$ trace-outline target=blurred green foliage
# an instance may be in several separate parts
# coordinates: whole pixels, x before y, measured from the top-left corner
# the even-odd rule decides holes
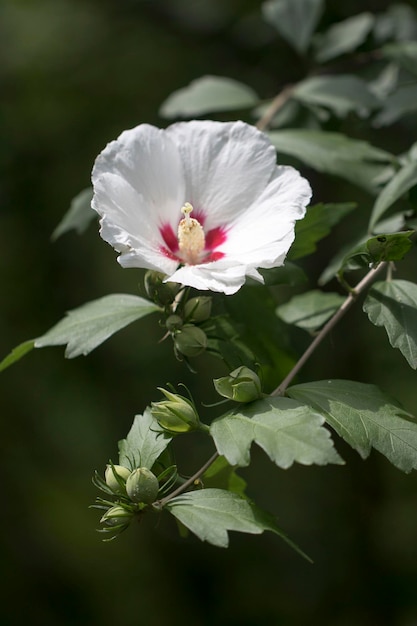
[[[174,359],[170,344],[157,342],[164,332],[152,318],[129,327],[85,359],[64,362],[62,349],[41,350],[1,375],[3,497],[1,565],[1,626],[27,624],[108,626],[161,625],[295,626],[316,623],[328,626],[411,626],[417,623],[417,548],[416,475],[404,476],[374,452],[366,463],[340,442],[337,446],[348,463],[346,467],[295,467],[286,473],[270,465],[261,451],[253,450],[256,470],[251,472],[249,490],[263,507],[278,515],[280,524],[316,562],[311,567],[271,536],[251,537],[233,535],[230,550],[222,551],[193,540],[181,541],[170,522],[157,524],[151,519],[106,546],[95,532],[96,513],[87,508],[97,494],[89,481],[94,468],[102,471],[109,458],[116,459],[115,441],[126,436],[134,415],[155,399],[155,388],[167,382],[201,384]],[[121,269],[93,226],[81,238],[72,233],[51,244],[50,236],[74,196],[89,184],[89,173],[96,154],[122,130],[143,122],[163,124],[156,111],[171,92],[206,74],[221,74],[242,81],[264,97],[272,97],[286,84],[304,76],[305,64],[261,17],[259,1],[241,0],[2,0],[0,7],[0,250],[0,274],[3,296],[0,301],[0,356],[22,341],[42,334],[69,309],[111,292],[137,293],[142,273]],[[399,353],[390,349],[382,330],[370,326],[358,306],[305,368],[305,378],[341,377],[377,381],[416,414],[415,376]],[[395,153],[406,150],[416,132],[416,121],[410,118],[387,129],[366,131],[360,120],[348,118],[337,128]],[[372,202],[368,195],[305,170],[312,183],[317,202],[356,201],[369,212]],[[321,22],[326,25],[363,11],[381,11],[391,3],[383,0],[329,1]],[[344,223],[324,252],[328,259],[349,236],[349,224]],[[209,379],[219,374],[216,363],[204,357],[197,363]],[[198,395],[210,403],[214,390],[202,387]],[[193,472],[196,452],[189,448],[187,472]],[[351,224],[364,219],[360,211],[352,213]],[[320,254],[314,269],[318,277],[322,269]],[[306,337],[295,336],[301,347]],[[410,261],[409,276],[416,275]]]

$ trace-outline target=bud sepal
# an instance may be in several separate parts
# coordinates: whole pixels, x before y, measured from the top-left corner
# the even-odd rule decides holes
[[[106,508],[106,512],[102,516],[99,523],[102,524],[102,528],[97,529],[98,532],[107,534],[111,534],[111,536],[102,540],[107,542],[113,540],[121,533],[128,528],[135,516],[135,512],[128,505],[120,504],[115,504],[114,506],[106,507],[99,505],[94,505],[94,508]]]
[[[246,403],[259,399],[263,397],[260,378],[254,371],[245,366],[241,366],[233,371],[227,376],[212,380],[216,390],[219,395],[237,402]]]
[[[205,321],[209,318],[211,314],[212,304],[212,297],[208,296],[198,296],[190,299],[185,303],[184,308],[184,316],[187,322],[201,323]]]
[[[151,402],[151,413],[163,429],[172,434],[179,434],[206,428],[201,423],[195,405],[193,401],[185,397],[162,388],[158,388],[164,395],[166,399],[158,402]]]
[[[107,510],[101,518],[99,522],[114,529],[115,527],[128,526],[132,520],[134,515],[132,511],[125,507],[120,505],[115,505]]]
[[[180,285],[178,283],[170,282],[165,282],[166,275],[157,271],[149,270],[145,273],[144,282],[145,290],[149,298],[153,300],[157,305],[166,306],[172,303],[180,289]]]
[[[183,325],[183,320],[179,315],[173,314],[169,315],[165,322],[166,327],[169,332],[174,333],[180,330]]]
[[[174,334],[174,347],[177,352],[186,357],[195,357],[203,353],[207,347],[207,334],[200,328],[191,324],[183,324],[185,325]]]

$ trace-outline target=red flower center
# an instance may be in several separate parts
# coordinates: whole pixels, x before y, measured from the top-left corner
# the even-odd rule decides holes
[[[176,235],[171,225],[167,223],[163,224],[159,229],[160,233],[165,245],[160,246],[160,251],[169,258],[178,261],[178,263],[188,265],[194,265],[216,261],[224,257],[224,253],[216,249],[226,241],[227,236],[225,227],[219,226],[204,232],[205,215],[200,211],[195,211],[195,217],[191,218],[190,214],[193,210],[192,204],[186,203],[181,210],[184,216],[179,222],[177,234]]]

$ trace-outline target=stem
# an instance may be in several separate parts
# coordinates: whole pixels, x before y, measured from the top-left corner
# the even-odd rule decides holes
[[[283,395],[285,391],[294,378],[318,346],[327,335],[335,326],[345,314],[359,295],[373,282],[379,272],[387,266],[387,262],[383,262],[371,269],[361,281],[355,287],[333,316],[320,331],[296,364],[279,386],[273,391],[271,395]]]
[[[282,108],[287,101],[290,97],[294,89],[293,85],[288,85],[274,98],[270,105],[267,109],[264,114],[258,121],[256,125],[259,130],[264,131],[269,125],[280,108]]]
[[[208,468],[219,456],[218,452],[215,452],[210,458],[198,471],[175,490],[157,503],[161,509],[168,501],[187,490]]]

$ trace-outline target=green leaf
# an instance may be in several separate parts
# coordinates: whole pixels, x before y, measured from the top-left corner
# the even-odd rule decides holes
[[[399,86],[395,91],[384,98],[384,104],[382,109],[376,116],[373,121],[373,126],[378,127],[391,125],[406,115],[415,113],[417,109],[417,84],[414,83],[405,85]]]
[[[135,416],[133,424],[126,438],[119,441],[119,465],[133,469],[140,467],[144,467],[151,469],[155,462],[167,447],[172,438],[168,433],[161,428],[153,417],[148,407],[143,414]]]
[[[336,116],[344,118],[351,112],[356,112],[362,117],[368,115],[370,111],[378,107],[379,103],[377,99],[370,91],[365,81],[352,75],[339,75],[337,76],[319,76],[308,78],[298,84],[293,93],[293,97],[304,104],[311,105],[322,106],[331,110]]]
[[[244,109],[256,105],[259,101],[257,94],[249,87],[233,79],[224,77],[207,75],[193,81],[186,87],[172,93],[161,106],[159,113],[162,117],[169,118],[181,117],[186,118],[203,115],[212,112]]]
[[[370,13],[364,12],[333,25],[323,34],[316,36],[314,41],[316,52],[315,56],[318,63],[326,62],[336,57],[356,50],[366,39],[374,24],[375,17]]]
[[[339,294],[335,293],[326,293],[319,290],[315,290],[293,297],[290,301],[278,307],[276,311],[278,316],[288,324],[292,324],[309,331],[313,331],[319,328],[339,309],[345,298]]]
[[[323,465],[330,463],[344,463],[334,448],[328,432],[323,426],[324,419],[308,407],[283,397],[270,397],[240,407],[234,412],[214,421],[209,429],[219,453],[225,457],[231,465],[247,466],[250,461],[250,448],[253,441],[257,443],[279,467],[286,469],[296,462],[306,465],[314,464]]]
[[[369,81],[368,85],[372,93],[378,98],[380,109],[384,107],[387,99],[392,92],[397,89],[399,76],[399,70],[398,65],[393,62],[390,62],[383,66],[377,74]],[[375,116],[371,124],[375,127]]]
[[[242,495],[244,495],[246,487],[246,481],[238,475],[236,473],[236,469],[228,463],[228,462],[224,457],[220,456],[214,462],[205,472],[202,477],[202,482],[205,488],[215,488],[224,489]]]
[[[396,261],[401,260],[411,248],[413,244],[410,237],[415,231],[406,231],[395,233],[382,233],[370,238],[364,237],[356,244],[343,249],[332,261],[323,273],[319,280],[319,284],[323,285],[337,274],[341,275],[345,272],[369,267],[383,261]]]
[[[388,44],[381,49],[382,54],[386,57],[396,62],[407,71],[417,77],[417,41],[403,41],[401,42]]]
[[[296,222],[295,231],[295,240],[291,248],[287,258],[293,260],[306,256],[314,252],[317,248],[316,243],[320,240],[328,235],[333,227],[356,207],[356,203],[325,204],[321,203],[316,205],[309,207],[304,218]]]
[[[67,344],[65,355],[68,359],[89,353],[115,333],[131,323],[149,314],[160,310],[158,306],[140,297],[126,294],[112,294],[88,303],[67,313],[66,317],[59,322],[45,334],[35,340],[35,348]]]
[[[414,417],[400,407],[387,395],[372,385],[343,380],[325,380],[290,387],[286,392],[290,397],[310,405],[322,414],[335,431],[365,459],[369,456],[372,446],[389,459],[400,470],[407,472],[417,468],[417,423]]]
[[[416,232],[411,230],[402,232],[394,233],[380,234],[370,239],[365,243],[373,263],[378,263],[384,261],[397,261],[402,260],[412,247],[413,243],[409,238]]]
[[[309,46],[313,32],[321,16],[324,6],[323,0],[268,0],[262,4],[262,10],[265,20],[274,26],[282,37],[301,54],[305,53]]]
[[[381,14],[377,14],[376,18],[376,22],[374,30],[374,37],[378,43],[390,40],[400,41],[417,39],[417,18],[416,11],[410,6],[403,4],[394,4],[389,6],[386,12]]]
[[[77,231],[78,235],[84,233],[92,220],[98,217],[97,213],[91,208],[91,203],[93,196],[93,191],[91,187],[89,187],[80,192],[71,202],[69,209],[53,232],[51,238],[54,241],[67,232],[73,229]]]
[[[206,541],[218,547],[228,547],[229,542],[228,531],[234,531],[255,534],[260,534],[267,530],[277,534],[291,547],[306,559],[310,560],[278,527],[274,518],[237,494],[220,489],[205,489],[185,493],[170,500],[164,507],[178,520],[201,540]]]
[[[407,163],[395,174],[384,188],[377,198],[372,211],[369,226],[371,232],[377,223],[385,212],[400,198],[413,187],[417,184],[417,161]]]
[[[344,258],[338,272],[339,277],[343,275],[344,272],[352,271],[364,268],[369,268],[372,264],[372,259],[371,255],[367,246],[367,240],[365,242],[359,245],[355,248],[349,251],[347,255]]]
[[[14,363],[21,359],[24,355],[31,351],[35,346],[35,340],[28,340],[15,347],[0,363],[0,372],[4,370]]]
[[[394,280],[375,283],[369,292],[363,306],[364,311],[368,314],[370,321],[377,326],[383,326],[387,333],[391,345],[399,349],[413,369],[417,369],[417,285],[406,280]]]
[[[385,173],[387,166],[395,162],[395,157],[387,152],[375,147],[364,141],[356,140],[339,133],[305,129],[288,130],[270,131],[269,136],[277,151],[296,158],[307,165],[320,172],[337,175],[374,193],[378,191],[380,177]]]

